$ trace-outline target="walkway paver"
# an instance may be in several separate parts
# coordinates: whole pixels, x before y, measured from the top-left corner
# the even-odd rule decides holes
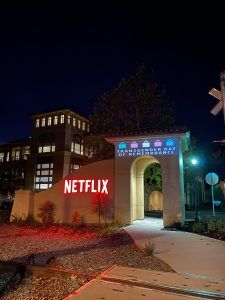
[[[225,280],[222,279],[218,280],[211,278],[203,276],[189,275],[189,276],[182,274],[167,272],[155,271],[133,268],[124,267],[120,266],[115,266],[101,275],[101,279],[110,280],[116,280],[123,282],[129,282],[143,287],[143,286],[151,288],[157,287],[160,288],[168,288],[172,290],[192,292],[197,292],[196,293],[204,291],[207,294],[212,294],[221,295],[225,300]]]
[[[98,299],[120,300],[133,299],[137,300],[150,299],[214,299],[225,299],[225,281],[221,280],[216,280],[204,277],[196,276],[188,276],[175,273],[154,271],[117,266],[116,265],[101,274],[98,278],[93,280],[81,288],[74,294],[65,299],[93,300]]]
[[[225,278],[225,242],[202,236],[195,234],[179,231],[174,231],[162,230],[160,221],[157,220],[147,221],[134,222],[134,224],[124,228],[134,241],[139,248],[143,249],[144,245],[149,241],[155,242],[156,248],[155,255],[159,258],[170,265],[176,272],[186,274],[193,274],[213,277],[218,278]]]
[[[123,284],[109,282],[101,280],[93,280],[89,285],[84,287],[77,291],[77,294],[65,299],[70,300],[127,300],[143,300],[147,299],[168,300],[188,300],[192,299],[193,300],[193,297],[181,295],[177,295],[170,293],[161,292],[139,287],[127,286]],[[196,300],[202,298],[194,298]]]

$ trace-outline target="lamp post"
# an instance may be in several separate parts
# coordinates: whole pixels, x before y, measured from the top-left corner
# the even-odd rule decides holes
[[[198,183],[196,177],[195,178],[194,182],[193,180],[194,186],[194,197],[195,213],[195,221],[199,221],[198,213],[197,208],[197,201],[196,197],[197,199],[198,187]],[[196,157],[192,157],[190,161],[192,166],[195,167],[197,167],[199,165],[199,161]]]

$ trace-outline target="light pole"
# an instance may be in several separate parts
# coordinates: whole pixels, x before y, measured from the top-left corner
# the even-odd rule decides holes
[[[191,182],[195,183],[193,184],[194,194],[193,192],[194,197],[195,213],[195,221],[198,221],[199,220],[197,208],[197,199],[196,199],[198,195],[198,183],[196,177],[193,178],[195,179]],[[190,160],[192,166],[194,167],[198,167],[199,163],[199,161],[196,157],[192,157]]]

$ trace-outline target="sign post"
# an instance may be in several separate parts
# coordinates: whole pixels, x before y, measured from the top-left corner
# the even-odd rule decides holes
[[[209,94],[219,100],[219,102],[212,108],[210,112],[214,115],[216,116],[220,111],[221,110],[223,110],[224,120],[224,124],[225,122],[225,71],[224,71],[220,73],[220,85],[221,91],[218,90],[214,88],[209,91]]]
[[[210,185],[211,185],[211,189],[212,205],[213,215],[215,218],[215,214],[214,199],[214,193],[213,186],[217,184],[219,180],[218,175],[214,173],[210,172],[212,173],[208,173],[205,178],[206,182]]]

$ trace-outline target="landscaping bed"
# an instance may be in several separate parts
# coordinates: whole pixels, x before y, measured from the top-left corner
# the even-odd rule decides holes
[[[98,274],[113,264],[117,264],[123,266],[142,268],[161,271],[173,271],[166,263],[153,256],[147,256],[135,246],[132,240],[125,231],[121,228],[86,226],[79,228],[71,228],[64,226],[52,226],[45,228],[2,224],[0,227],[0,261],[11,261],[21,263],[28,263],[30,255],[33,255],[35,265],[46,265],[46,262],[51,261],[48,265],[53,268],[70,270],[86,274]],[[80,277],[74,279],[66,282],[66,286],[70,286],[72,288],[60,289],[58,294],[55,289],[61,284],[58,280],[49,278],[46,280],[46,284],[49,288],[48,296],[45,296],[46,292],[41,287],[45,279],[38,279],[31,277],[24,279],[15,291],[9,292],[1,299],[62,299],[73,290],[82,284]],[[24,295],[25,291],[30,289],[32,294],[33,289],[32,285],[36,285],[38,290],[38,298],[28,298],[20,295]],[[58,298],[53,298],[56,292]],[[43,290],[43,296],[39,293]],[[16,293],[15,298],[12,293]]]
[[[164,229],[166,230],[178,230],[195,233],[198,234],[216,239],[220,240],[225,241],[225,221],[220,219],[206,219],[206,220],[195,222],[187,222],[182,226],[178,223],[171,227],[167,228]]]
[[[225,221],[218,219],[214,220],[210,219],[208,219],[200,222],[190,223],[185,224],[185,226],[186,230],[191,232],[199,234],[213,238],[225,241]]]

